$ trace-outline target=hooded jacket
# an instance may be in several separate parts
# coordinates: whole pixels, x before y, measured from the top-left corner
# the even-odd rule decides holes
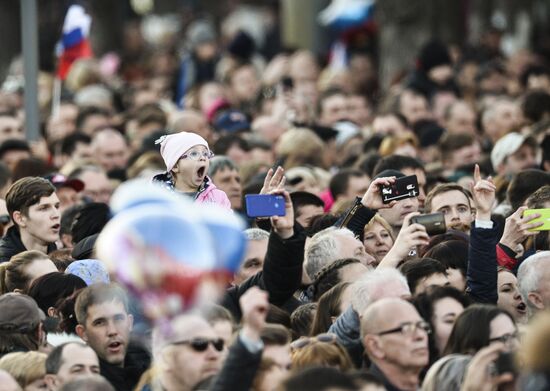
[[[195,202],[203,204],[212,203],[222,207],[222,208],[230,210],[231,206],[230,202],[225,192],[217,188],[209,177],[206,176],[194,198]],[[177,191],[171,173],[162,173],[153,177],[153,182],[159,184],[172,191]]]
[[[11,226],[8,230],[6,234],[0,241],[0,263],[8,262],[12,256],[28,250],[24,245],[21,239],[20,233],[16,226]],[[47,254],[57,249],[55,243],[49,243],[47,249]]]

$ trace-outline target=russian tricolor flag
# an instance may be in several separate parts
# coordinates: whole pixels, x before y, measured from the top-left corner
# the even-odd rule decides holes
[[[59,79],[64,80],[66,77],[74,61],[80,58],[88,58],[93,56],[92,50],[88,40],[91,23],[91,17],[87,14],[81,5],[70,5],[64,21],[62,37],[58,45],[58,66],[57,75]]]

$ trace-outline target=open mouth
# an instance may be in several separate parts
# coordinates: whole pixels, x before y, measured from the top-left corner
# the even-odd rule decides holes
[[[516,306],[517,311],[523,314],[524,313],[526,312],[526,304],[522,302],[520,303]]]
[[[203,178],[205,176],[206,168],[207,167],[201,166],[203,167],[198,168],[197,173],[197,175],[199,178]]]
[[[56,224],[52,226],[51,229],[55,230],[59,230],[60,228],[60,224]]]
[[[109,350],[114,351],[115,351],[119,350],[122,346],[122,344],[120,342],[116,341],[115,342],[111,342],[108,346]]]

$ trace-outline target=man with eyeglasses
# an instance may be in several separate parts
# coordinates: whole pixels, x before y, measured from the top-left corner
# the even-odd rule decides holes
[[[419,386],[419,374],[429,361],[428,342],[428,335],[431,331],[428,323],[423,320],[413,305],[401,299],[393,298],[386,298],[378,301],[368,307],[361,318],[361,334],[364,347],[371,362],[371,372],[381,379],[388,391],[416,391]]]

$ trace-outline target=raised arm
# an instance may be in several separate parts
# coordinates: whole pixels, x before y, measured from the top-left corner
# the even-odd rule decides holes
[[[475,222],[471,229],[468,260],[467,279],[467,291],[474,301],[482,303],[496,304],[498,299],[497,286],[497,272],[496,245],[498,241],[498,233],[496,228],[491,220],[491,211],[495,198],[495,185],[490,177],[486,180],[482,179],[480,173],[478,164],[476,165],[474,175],[474,184],[472,188],[472,192],[476,208],[476,215]]]

